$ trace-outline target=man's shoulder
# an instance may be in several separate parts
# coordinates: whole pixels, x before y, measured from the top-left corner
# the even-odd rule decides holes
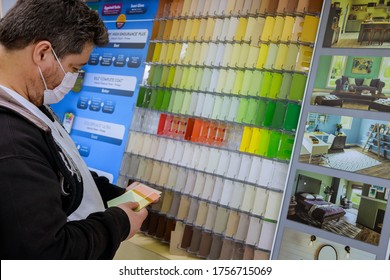
[[[30,153],[33,147],[44,144],[44,138],[41,130],[31,122],[23,116],[18,114],[18,113],[4,107],[0,107],[0,154],[9,153],[21,154],[26,152]]]

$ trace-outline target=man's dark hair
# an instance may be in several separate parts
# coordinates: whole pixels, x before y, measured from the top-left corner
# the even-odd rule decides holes
[[[108,35],[107,30],[97,12],[90,9],[85,3],[80,0],[18,0],[14,6],[9,11],[0,21],[0,43],[9,50],[18,50],[40,41],[45,40],[50,42],[57,55],[61,58],[69,54],[80,54],[86,43],[91,43],[97,46],[103,46],[108,43]]]

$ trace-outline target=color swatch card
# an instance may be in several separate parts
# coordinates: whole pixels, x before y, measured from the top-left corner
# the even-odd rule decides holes
[[[157,201],[160,198],[161,192],[145,185],[143,184],[139,184],[134,188],[126,192],[122,195],[118,197],[107,202],[108,206],[109,207],[113,207],[123,203],[130,202],[138,202],[139,206],[134,211],[138,211],[152,203]]]

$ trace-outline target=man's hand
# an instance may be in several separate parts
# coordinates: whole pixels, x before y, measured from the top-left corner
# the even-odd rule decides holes
[[[118,205],[117,207],[121,208],[127,215],[129,219],[130,225],[130,229],[129,236],[125,239],[128,239],[134,236],[140,229],[144,220],[145,220],[148,214],[148,211],[144,208],[140,210],[137,212],[133,211],[140,205],[136,202],[129,202]]]

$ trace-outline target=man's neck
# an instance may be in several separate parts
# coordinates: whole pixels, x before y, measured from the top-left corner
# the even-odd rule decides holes
[[[13,90],[23,97],[28,100],[28,93],[27,89],[26,82],[28,78],[28,72],[26,68],[26,52],[22,51],[10,51],[6,49],[1,45],[0,46],[0,84],[8,88]]]

